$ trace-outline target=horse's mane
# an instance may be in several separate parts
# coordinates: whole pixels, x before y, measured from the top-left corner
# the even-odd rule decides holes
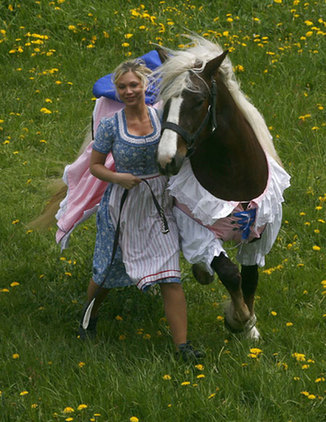
[[[196,35],[184,35],[191,41],[186,49],[178,50],[165,49],[169,57],[154,73],[161,79],[158,85],[160,99],[165,103],[172,97],[180,95],[184,89],[197,91],[191,79],[191,72],[200,73],[208,62],[224,52],[221,46]],[[252,104],[241,90],[239,85],[235,77],[230,59],[226,57],[219,68],[220,73],[224,82],[235,102],[252,128],[265,152],[281,164],[281,161],[274,147],[271,135],[263,117],[253,104]]]

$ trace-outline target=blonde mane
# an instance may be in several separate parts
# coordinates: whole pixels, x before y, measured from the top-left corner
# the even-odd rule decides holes
[[[170,57],[154,72],[155,78],[161,78],[158,84],[159,96],[163,103],[167,102],[171,97],[179,96],[184,89],[195,91],[196,88],[192,82],[191,77],[191,72],[200,73],[208,62],[224,52],[221,46],[196,35],[184,35],[191,41],[187,48],[180,50],[174,50],[163,48]],[[258,140],[265,152],[281,164],[281,161],[277,153],[273,144],[272,137],[269,131],[262,115],[248,99],[242,91],[235,77],[230,59],[227,56],[220,66],[219,71],[225,84],[238,107],[252,128],[256,135]]]

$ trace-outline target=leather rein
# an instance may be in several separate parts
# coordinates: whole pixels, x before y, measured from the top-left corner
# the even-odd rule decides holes
[[[204,118],[197,130],[194,133],[190,133],[179,125],[168,121],[162,122],[161,127],[161,135],[164,129],[169,129],[175,132],[181,136],[184,140],[186,144],[187,152],[186,156],[189,157],[194,153],[196,148],[194,144],[196,140],[202,131],[207,125],[211,117],[212,120],[212,133],[216,130],[217,126],[216,113],[216,106],[217,88],[216,81],[212,78],[211,82],[212,86],[209,92],[211,101]]]

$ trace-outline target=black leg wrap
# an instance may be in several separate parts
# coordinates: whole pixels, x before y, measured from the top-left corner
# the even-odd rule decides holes
[[[238,267],[228,259],[225,255],[221,253],[218,257],[214,257],[214,258],[211,264],[212,267],[217,274],[224,286],[230,291],[237,291],[241,286],[241,276],[239,272]]]
[[[257,265],[249,266],[245,266],[243,265],[241,269],[242,283],[242,289],[244,296],[247,296],[254,295],[258,284],[258,267]]]

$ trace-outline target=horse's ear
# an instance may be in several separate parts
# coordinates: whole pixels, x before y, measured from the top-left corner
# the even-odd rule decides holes
[[[161,48],[162,47],[157,47],[156,50],[162,63],[163,63],[168,59],[168,55],[165,49]]]
[[[211,60],[207,63],[204,70],[204,74],[208,77],[210,78],[220,66],[224,60],[229,51],[230,50],[225,50],[222,54]]]

